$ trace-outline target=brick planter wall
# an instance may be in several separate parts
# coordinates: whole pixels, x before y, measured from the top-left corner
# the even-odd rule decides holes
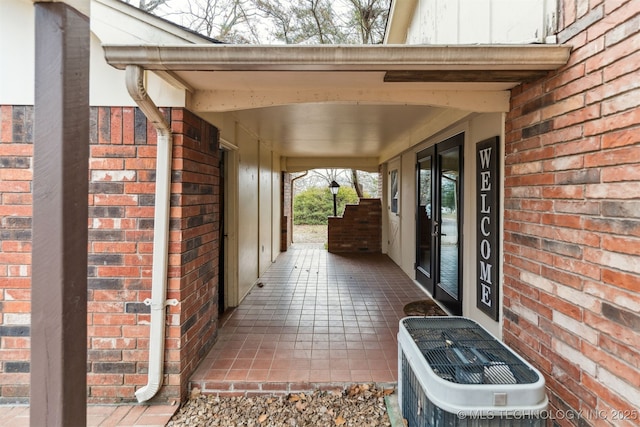
[[[381,220],[382,216],[381,203],[380,199],[360,199],[359,205],[346,205],[344,213],[342,217],[328,217],[328,251],[333,253],[360,252],[370,252],[377,253],[381,252],[381,235],[382,231]]]
[[[504,266],[504,340],[536,365],[546,376],[552,410],[581,411],[587,416],[581,420],[556,420],[553,425],[640,425],[638,414],[615,420],[616,411],[637,410],[640,397],[640,165],[640,33],[638,29],[640,2],[627,0],[585,2],[564,0],[558,41],[574,46],[568,65],[544,79],[515,88],[512,93],[512,109],[506,121],[506,148]]]
[[[151,296],[151,277],[155,180],[156,133],[137,108],[100,107],[91,109],[90,160],[88,300],[88,395],[91,402],[135,401],[135,389],[146,384],[150,311],[143,301]],[[217,329],[217,284],[219,180],[217,130],[181,108],[167,111],[174,134],[168,298],[177,298],[182,304],[168,309],[166,340],[165,384],[157,399],[179,399],[185,396],[188,378],[215,340]],[[0,322],[0,402],[29,400],[29,364],[31,244],[31,201],[33,108],[22,106],[0,106],[0,222],[2,226],[0,248],[0,302],[2,306]]]

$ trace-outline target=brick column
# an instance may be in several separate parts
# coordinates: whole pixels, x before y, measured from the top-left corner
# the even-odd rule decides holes
[[[174,135],[174,152],[172,190],[169,281],[169,298],[176,298],[181,302],[179,307],[170,309],[171,314],[179,310],[179,320],[169,328],[168,357],[167,364],[170,384],[180,384],[179,391],[181,397],[186,398],[188,380],[217,339],[218,329],[218,266],[220,242],[220,201],[219,135],[216,128],[184,109],[172,109],[171,124]],[[170,380],[175,374],[175,380]]]

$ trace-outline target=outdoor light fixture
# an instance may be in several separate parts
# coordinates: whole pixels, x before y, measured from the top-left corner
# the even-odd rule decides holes
[[[330,183],[329,188],[333,196],[333,217],[337,216],[337,209],[336,198],[340,185],[334,180]]]

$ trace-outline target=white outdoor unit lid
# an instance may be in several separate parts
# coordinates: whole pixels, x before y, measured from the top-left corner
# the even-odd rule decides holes
[[[545,409],[548,401],[545,392],[545,381],[541,373],[473,320],[462,317],[409,317],[401,320],[398,337],[399,344],[431,401],[448,412],[470,411],[474,410],[491,411],[496,414],[530,411],[535,413]]]

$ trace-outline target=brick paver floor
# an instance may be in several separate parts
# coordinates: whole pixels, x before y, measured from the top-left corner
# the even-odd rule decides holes
[[[229,394],[288,392],[368,382],[388,384],[397,382],[397,336],[399,320],[404,317],[403,306],[410,302],[428,298],[425,292],[384,254],[330,254],[320,245],[296,245],[280,255],[238,307],[223,320],[218,341],[192,377],[191,386],[206,392]]]

